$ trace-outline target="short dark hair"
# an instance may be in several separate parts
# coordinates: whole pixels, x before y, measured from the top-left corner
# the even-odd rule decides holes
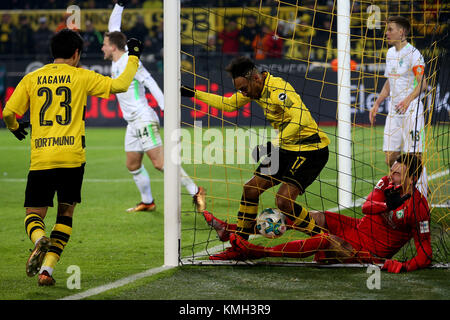
[[[226,68],[225,70],[230,74],[233,79],[240,77],[245,77],[249,75],[252,71],[256,70],[256,67],[254,63],[250,58],[244,56],[240,56],[235,58],[234,58]]]
[[[108,37],[110,42],[116,46],[117,46],[118,49],[121,50],[125,51],[125,47],[127,42],[127,38],[126,38],[125,34],[119,31],[112,31],[114,32],[109,32],[105,33],[105,37]]]
[[[387,18],[387,23],[395,23],[405,30],[405,35],[408,35],[410,32],[411,27],[410,23],[408,19],[402,16],[392,16]]]
[[[418,179],[421,175],[422,171],[422,163],[419,157],[413,154],[409,153],[403,153],[405,154],[401,154],[397,157],[396,161],[403,164],[407,167],[409,177]]]
[[[68,29],[63,29],[52,36],[50,43],[51,51],[52,55],[54,59],[61,58],[67,59],[72,57],[77,49],[81,55],[83,48],[84,41],[78,32]]]

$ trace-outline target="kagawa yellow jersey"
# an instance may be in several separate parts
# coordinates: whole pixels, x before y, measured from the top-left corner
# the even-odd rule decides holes
[[[274,129],[278,130],[278,137],[272,141],[274,145],[286,150],[295,151],[311,151],[321,149],[327,146],[330,142],[329,138],[318,126],[300,97],[289,83],[279,77],[275,77],[266,71],[266,76],[263,89],[260,98],[254,100],[263,110],[266,118],[271,124]],[[228,112],[241,108],[252,100],[238,92],[229,97],[225,97],[201,91],[195,91],[195,97],[215,108]]]
[[[48,64],[37,70],[28,74],[22,79],[9,99],[5,108],[19,115],[23,115],[30,108],[31,140],[31,157],[30,170],[43,170],[55,168],[68,168],[77,167],[86,162],[85,155],[85,116],[87,96],[93,96],[108,98],[113,93],[126,91],[137,69],[138,63],[137,57],[132,57],[129,62],[132,67],[128,69],[126,79],[122,78],[117,82],[109,77],[104,76],[92,71],[71,66],[67,64]],[[119,82],[121,88],[116,88]]]

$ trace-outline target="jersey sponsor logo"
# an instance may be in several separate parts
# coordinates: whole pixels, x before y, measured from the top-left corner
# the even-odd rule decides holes
[[[71,83],[70,75],[59,75],[55,76],[49,75],[44,75],[42,76],[38,76],[37,79],[37,85],[48,84],[54,84]]]
[[[53,137],[41,138],[35,139],[35,148],[47,147],[58,146],[70,145],[74,145],[75,141],[75,137],[73,136],[64,136],[60,137]]]
[[[396,68],[394,67],[390,70],[389,75],[389,77],[400,77],[400,74],[398,73]]]
[[[429,221],[421,221],[420,223],[419,221],[420,233],[429,233],[430,231],[429,225]]]
[[[278,98],[280,101],[284,101],[285,100],[287,96],[286,93],[282,92],[284,93],[280,93],[278,96]]]

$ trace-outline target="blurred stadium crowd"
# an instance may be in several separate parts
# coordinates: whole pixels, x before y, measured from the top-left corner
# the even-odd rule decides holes
[[[239,53],[249,55],[255,60],[286,57],[319,61],[324,61],[329,59],[336,47],[336,21],[329,12],[333,12],[334,0],[304,0],[301,5],[312,10],[299,12],[291,21],[280,19],[276,24],[276,28],[255,16],[247,15],[244,20],[232,15],[224,17],[223,26],[208,32],[207,39],[203,45],[191,44],[199,47],[195,54],[222,55],[233,56]],[[43,60],[49,58],[49,39],[56,32],[66,27],[67,14],[61,14],[60,23],[50,22],[45,12],[35,14],[33,24],[24,10],[56,9],[63,10],[74,4],[82,9],[112,9],[116,1],[106,0],[69,1],[64,0],[30,1],[26,0],[0,1],[0,56],[33,56]],[[122,26],[125,34],[144,40],[144,55],[152,56],[152,60],[161,58],[163,45],[163,21],[150,25],[143,15],[137,15],[132,25]],[[420,8],[415,8],[418,13],[412,20],[415,45],[419,48],[426,47],[430,40],[427,36],[431,34],[438,35],[448,32],[448,17],[439,17],[440,23],[436,29],[436,11],[430,11],[423,14]],[[377,30],[369,34],[361,20],[355,19],[351,30],[353,47],[356,56],[351,57],[356,60],[362,60],[357,55],[364,51],[369,56],[377,57],[379,49],[383,47],[383,29]],[[94,21],[83,19],[80,32],[85,40],[84,56],[101,56],[104,30],[99,30]],[[275,0],[218,0],[214,2],[214,7],[256,7],[265,6],[271,9],[275,17],[278,9]],[[164,0],[129,0],[127,5],[128,9],[162,9]],[[204,8],[211,7],[211,2],[206,0],[181,0],[181,7]],[[354,1],[352,9],[353,14],[366,14]],[[281,5],[286,6],[297,2],[293,0],[284,0]],[[314,11],[315,5],[326,9]],[[391,12],[400,11],[393,7]]]
[[[74,4],[86,9],[101,8],[112,8],[116,0],[87,0],[83,1],[69,0],[48,0],[44,1],[28,0],[5,0],[0,2],[0,10],[25,9],[62,9]],[[216,0],[212,2],[208,0],[180,0],[182,6],[197,7],[208,7],[212,6],[223,7],[240,7],[244,6],[251,7],[259,7],[261,3],[264,5],[270,5],[274,0]],[[162,8],[163,4],[163,0],[129,0],[127,4],[127,8]],[[295,4],[297,0],[285,0],[282,2]],[[325,3],[331,1],[319,1]]]

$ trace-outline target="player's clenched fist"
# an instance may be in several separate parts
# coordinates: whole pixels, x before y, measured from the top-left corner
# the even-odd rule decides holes
[[[128,52],[129,55],[133,55],[138,57],[139,58],[143,50],[143,43],[139,40],[134,38],[130,38],[127,42]]]

